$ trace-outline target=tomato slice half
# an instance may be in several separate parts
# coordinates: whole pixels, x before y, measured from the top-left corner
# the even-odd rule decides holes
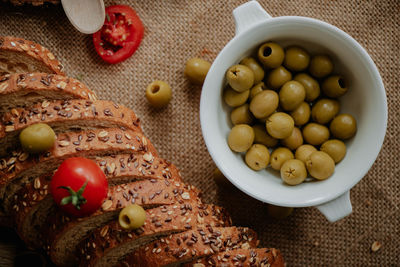
[[[112,64],[118,63],[128,58],[136,51],[140,44],[144,34],[144,28],[140,19],[134,10],[130,6],[124,5],[114,5],[106,8],[106,18],[103,27],[97,32],[93,34],[93,42],[96,50],[100,57],[105,61]]]

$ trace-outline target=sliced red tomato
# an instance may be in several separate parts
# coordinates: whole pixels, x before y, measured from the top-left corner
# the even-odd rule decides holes
[[[140,19],[134,10],[130,6],[124,5],[114,5],[106,8],[106,18],[103,27],[97,32],[93,34],[93,40],[96,51],[103,60],[109,63],[114,64],[123,61],[131,56],[136,51],[140,44],[144,34],[144,28]]]
[[[99,209],[107,195],[108,189],[108,183],[105,174],[97,164],[89,159],[77,157],[66,159],[59,167],[52,178],[50,186],[51,193],[57,205],[66,212],[74,216],[80,217],[89,215]]]

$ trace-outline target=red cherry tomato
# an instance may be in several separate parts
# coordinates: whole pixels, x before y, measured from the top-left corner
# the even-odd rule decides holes
[[[88,215],[99,209],[107,195],[108,187],[108,183],[105,174],[97,164],[91,160],[84,158],[77,157],[67,159],[61,164],[52,179],[50,187],[51,193],[56,203],[61,209],[70,214],[79,217]]]
[[[140,44],[144,34],[144,28],[142,23],[135,11],[130,6],[122,5],[114,5],[106,8],[106,19],[102,28],[97,32],[93,34],[93,40],[96,51],[104,61],[113,64],[123,61],[131,56],[136,51]]]

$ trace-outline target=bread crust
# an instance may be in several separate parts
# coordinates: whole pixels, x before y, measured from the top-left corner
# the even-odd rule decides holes
[[[70,132],[57,135],[57,139],[53,148],[46,153],[39,155],[30,155],[21,151],[13,151],[9,157],[0,159],[0,193],[3,200],[4,208],[7,208],[9,202],[8,198],[19,189],[12,188],[12,183],[17,184],[29,181],[33,178],[49,173],[56,169],[64,159],[77,156],[93,158],[97,156],[118,154],[123,153],[130,153],[143,154],[144,157],[151,159],[157,155],[155,148],[150,142],[142,133],[124,129],[116,128],[111,128],[107,129],[97,129],[81,132]],[[5,198],[6,188],[8,196]]]
[[[263,267],[284,267],[283,257],[280,251],[274,248],[251,248],[249,249],[238,249],[226,251],[209,256],[206,258],[199,259],[191,262],[184,265],[184,267],[218,267],[216,266],[224,267],[235,266],[250,267],[254,267],[258,266]]]
[[[224,209],[217,206],[204,204],[197,201],[193,201],[180,205],[172,205],[160,207],[146,211],[147,215],[145,224],[140,228],[136,230],[128,231],[122,229],[117,221],[113,221],[102,227],[92,232],[87,239],[78,246],[78,253],[80,256],[80,266],[103,266],[100,262],[111,255],[120,252],[122,247],[131,252],[137,248],[159,237],[169,235],[172,233],[182,232],[197,228],[198,226],[207,227],[205,226],[218,227],[230,226],[232,222],[229,216]],[[113,267],[113,264],[108,265]]]
[[[52,127],[55,132],[59,133],[74,130],[74,131],[101,128],[123,127],[135,131],[141,132],[140,121],[134,112],[126,107],[115,103],[111,101],[99,100],[94,101],[88,100],[59,100],[51,102],[47,101],[25,108],[14,108],[3,115],[0,125],[0,156],[5,156],[7,152],[19,144],[18,135],[24,129],[36,123],[45,123]]]
[[[0,51],[7,52],[14,52],[21,53],[24,57],[34,59],[37,63],[42,65],[41,67],[49,69],[48,73],[52,73],[57,74],[64,75],[63,69],[64,69],[63,65],[56,59],[53,53],[46,48],[41,45],[31,41],[16,37],[10,36],[0,36]]]
[[[96,94],[85,85],[77,79],[66,77],[62,75],[49,74],[45,73],[29,73],[25,74],[8,74],[0,77],[0,113],[8,112],[11,108],[31,106],[38,102],[57,100],[82,99],[97,100]]]
[[[140,248],[129,255],[120,263],[119,267],[141,267],[178,266],[183,263],[190,261],[194,259],[208,256],[218,252],[241,248],[247,249],[257,247],[257,234],[252,230],[248,228],[236,227],[215,228],[211,227],[201,227],[196,229],[185,232],[172,235],[153,242]]]

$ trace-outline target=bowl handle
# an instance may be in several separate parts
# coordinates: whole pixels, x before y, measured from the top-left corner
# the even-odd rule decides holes
[[[233,11],[233,15],[235,22],[235,34],[238,35],[243,32],[259,23],[264,21],[267,19],[272,18],[261,6],[257,1],[250,1],[243,4],[238,7]]]
[[[352,207],[350,199],[350,191],[347,191],[342,195],[337,198],[326,203],[320,205],[315,207],[327,218],[327,220],[331,222],[335,222],[351,214],[352,212]]]

